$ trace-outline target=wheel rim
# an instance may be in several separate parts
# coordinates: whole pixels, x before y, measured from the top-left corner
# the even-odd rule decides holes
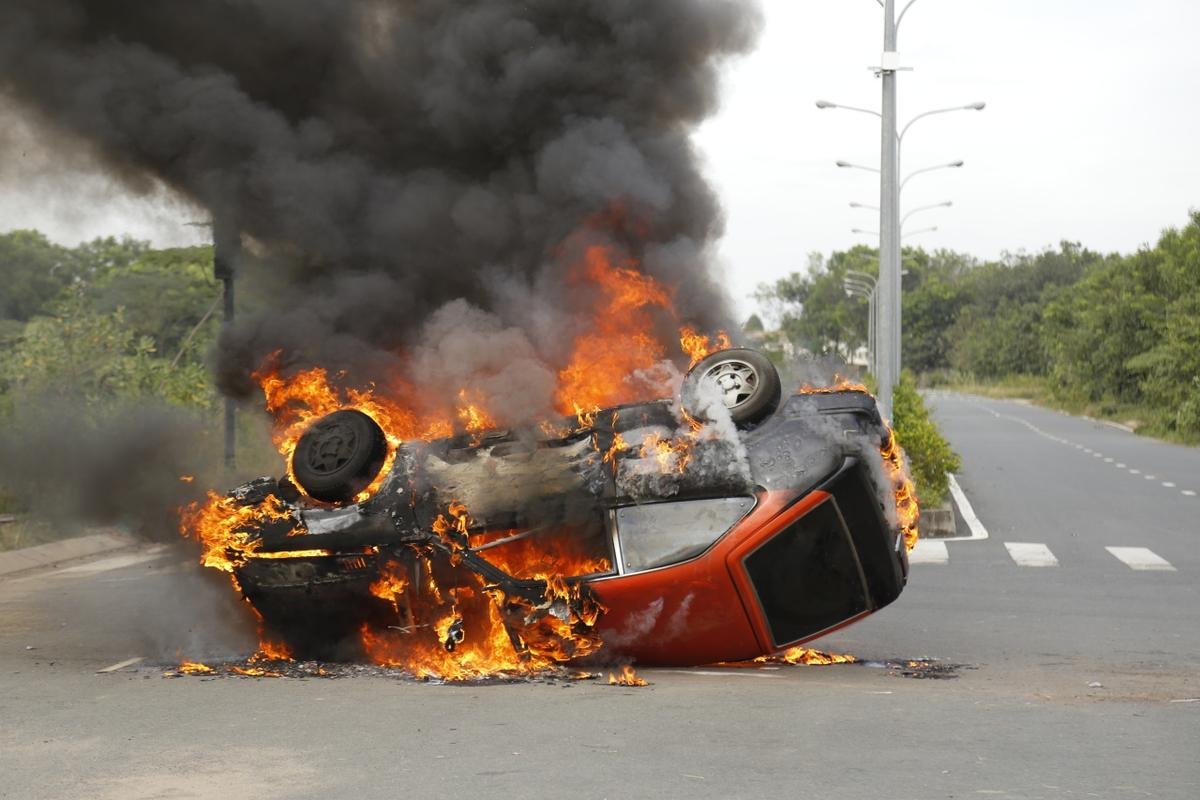
[[[334,473],[346,465],[357,451],[358,436],[350,426],[342,423],[333,423],[319,427],[313,434],[313,440],[306,455],[307,466],[316,474],[327,475]]]
[[[724,405],[731,410],[746,403],[755,393],[759,384],[759,375],[757,370],[747,362],[736,360],[728,360],[715,365],[703,374],[703,380],[714,383],[721,392]]]

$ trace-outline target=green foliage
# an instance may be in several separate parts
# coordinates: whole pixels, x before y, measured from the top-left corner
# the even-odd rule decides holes
[[[11,416],[13,404],[23,398],[59,396],[77,398],[98,412],[111,403],[154,397],[182,407],[212,408],[216,399],[205,362],[220,325],[214,313],[221,290],[211,275],[211,247],[152,250],[144,243],[131,240],[99,239],[72,249],[56,246],[36,232],[20,231],[0,237],[0,260],[10,281],[0,309],[0,421]]]
[[[211,247],[151,251],[131,263],[97,272],[89,286],[92,307],[98,312],[107,313],[123,308],[126,322],[136,331],[153,339],[156,349],[165,357],[173,357],[179,350],[188,334],[207,314],[211,315],[220,296],[218,285],[212,276]]]
[[[88,308],[80,290],[62,304],[55,316],[35,318],[26,325],[22,337],[15,345],[0,353],[0,384],[15,396],[61,396],[81,399],[86,408],[100,410],[110,401],[156,397],[183,406],[207,406],[213,403],[213,391],[202,363],[193,361],[175,365],[157,355],[154,339],[128,324],[123,308],[104,314]]]
[[[781,327],[794,344],[816,354],[832,354],[846,356],[866,343],[868,328],[868,301],[861,296],[848,294],[844,282],[850,270],[875,274],[877,270],[877,255],[870,248],[859,246],[849,251],[834,253],[828,261],[818,254],[812,254],[805,274],[794,273],[769,285],[760,286],[755,298],[779,309],[781,313]]]
[[[16,231],[0,236],[0,278],[3,282],[3,290],[0,294],[0,320],[24,322],[39,312],[46,303],[57,296],[74,278],[74,264],[68,250],[52,243],[37,231]]]
[[[1200,441],[1200,212],[1193,212],[1184,228],[1166,230],[1155,245],[1127,256],[1098,254],[1069,241],[1037,254],[1017,254],[987,264],[947,251],[906,250],[903,254],[903,360],[905,367],[924,374],[936,373],[958,385],[983,383],[1009,389],[1013,380],[1034,388],[1038,398],[1072,410],[1138,421],[1150,433],[1188,441]],[[874,253],[864,247],[829,257],[812,256],[808,273],[796,273],[760,290],[759,298],[782,308],[783,328],[794,341],[818,353],[840,352],[845,355],[865,341],[866,303],[837,291],[848,267],[875,274]]]
[[[911,373],[906,371],[894,389],[893,400],[894,435],[907,456],[918,496],[925,505],[937,505],[944,501],[948,490],[947,473],[958,470],[961,462],[931,419]]]

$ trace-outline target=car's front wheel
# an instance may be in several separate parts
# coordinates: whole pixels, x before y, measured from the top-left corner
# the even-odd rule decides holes
[[[682,392],[683,405],[689,415],[702,420],[711,419],[710,406],[718,400],[728,409],[733,422],[739,426],[750,425],[762,421],[777,409],[782,392],[780,379],[776,368],[766,356],[755,350],[739,348],[719,351],[711,354],[696,364],[685,377]]]
[[[371,417],[357,410],[342,410],[321,418],[306,431],[298,442],[292,458],[292,469],[295,479],[309,496],[320,501],[333,503],[348,502],[370,485],[386,461],[388,445],[383,430]]]

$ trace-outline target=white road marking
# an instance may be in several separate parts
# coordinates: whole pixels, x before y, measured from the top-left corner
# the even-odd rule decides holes
[[[950,540],[983,540],[988,538],[988,532],[975,513],[971,504],[953,474],[947,473],[949,489],[953,500],[970,531],[970,535],[965,537],[955,537]]]
[[[661,669],[654,672],[661,672],[690,675],[712,676],[723,677],[730,676],[745,677],[768,678],[780,678],[781,674],[753,669],[749,669],[731,668],[732,669],[719,671],[707,670]]]
[[[1176,571],[1170,563],[1147,548],[1137,547],[1115,547],[1109,546],[1105,549],[1118,559],[1134,570],[1147,570]]]
[[[139,663],[143,661],[146,657],[135,657],[114,664],[96,671],[98,674],[111,673]]]
[[[160,546],[148,550],[122,554],[99,560],[57,570],[52,575],[90,575],[144,563],[159,558],[166,548]]]
[[[1098,459],[1102,458],[1107,463],[1114,463],[1119,468],[1126,469],[1128,464],[1121,462],[1116,462],[1114,458],[1104,456],[1101,452],[1093,450],[1081,444],[1048,433],[1032,423],[1019,417],[1007,414],[1003,414],[985,406],[984,410],[995,418],[1006,419],[1019,423],[1038,435],[1051,441],[1071,446]],[[1127,426],[1102,420],[1092,420],[1086,416],[1082,418],[1099,423],[1134,435],[1134,430]],[[1194,497],[1199,493],[1194,490],[1181,490],[1183,496]],[[1164,480],[1161,485],[1167,488],[1176,488],[1176,483]],[[1128,468],[1129,473],[1133,475],[1142,474],[1140,470],[1135,468]],[[1145,474],[1145,480],[1157,480],[1156,476]]]
[[[940,540],[921,539],[909,554],[909,564],[947,564],[949,559],[947,546],[945,542]]]
[[[1037,543],[1005,542],[1004,544],[1012,560],[1020,566],[1029,567],[1051,567],[1060,565],[1058,560],[1045,544]]]

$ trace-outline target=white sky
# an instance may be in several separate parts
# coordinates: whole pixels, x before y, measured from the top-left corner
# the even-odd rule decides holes
[[[1035,252],[1068,238],[1096,250],[1128,252],[1155,241],[1163,228],[1185,224],[1189,208],[1200,207],[1200,4],[1183,0],[917,0],[904,19],[897,38],[902,61],[915,71],[901,73],[898,92],[901,122],[927,110],[986,100],[987,109],[933,116],[915,123],[902,147],[902,172],[963,158],[964,168],[919,175],[905,188],[901,210],[951,199],[955,206],[913,215],[909,230],[937,225],[938,232],[913,236],[907,243],[962,250],[987,259],[1022,250]],[[848,207],[850,201],[878,205],[878,175],[833,165],[839,159],[876,167],[879,160],[879,125],[876,117],[814,106],[817,99],[878,110],[881,86],[866,66],[878,63],[882,42],[882,13],[874,0],[763,0],[767,23],[756,53],[729,68],[721,113],[697,137],[728,212],[728,232],[721,246],[730,288],[748,314],[752,304],[744,297],[758,284],[803,268],[811,251],[829,252],[873,239],[849,233],[851,228],[878,230],[878,213]]]
[[[1200,4],[1183,0],[917,0],[899,30],[899,52],[912,71],[900,74],[900,121],[932,108],[986,101],[987,110],[935,116],[915,124],[903,145],[903,171],[962,158],[967,166],[918,176],[905,191],[905,208],[952,199],[954,207],[914,215],[908,228],[939,227],[909,240],[929,248],[946,247],[993,259],[1006,251],[1037,251],[1067,238],[1101,251],[1131,251],[1156,239],[1163,228],[1184,224],[1189,208],[1200,206]],[[753,309],[747,295],[759,284],[804,267],[809,251],[828,252],[872,239],[850,233],[850,228],[878,229],[877,213],[849,208],[850,200],[877,206],[878,180],[874,173],[834,167],[837,159],[877,166],[880,132],[876,118],[848,111],[815,109],[816,99],[878,109],[880,84],[866,66],[878,63],[882,34],[880,7],[872,0],[762,0],[767,22],[757,52],[728,66],[722,111],[696,135],[712,179],[728,210],[728,232],[720,248],[731,291],[746,314]],[[127,196],[101,178],[82,174],[67,187],[38,185],[39,163],[31,156],[28,163],[0,165],[0,230],[34,226],[68,245],[102,235],[127,233],[162,245],[203,241],[205,232],[183,224],[204,215],[160,193],[147,199]],[[8,136],[21,122],[8,116]]]

